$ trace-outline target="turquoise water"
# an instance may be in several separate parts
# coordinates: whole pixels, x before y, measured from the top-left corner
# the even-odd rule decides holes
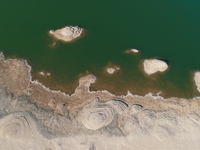
[[[0,48],[7,57],[15,57],[27,59],[29,64],[33,66],[33,76],[45,84],[54,89],[60,89],[69,93],[73,93],[74,88],[78,85],[77,81],[80,76],[93,73],[97,77],[97,81],[92,87],[93,90],[102,89],[106,89],[117,94],[125,94],[129,89],[132,93],[143,95],[149,91],[154,92],[163,91],[163,96],[191,97],[198,94],[196,90],[192,79],[194,71],[200,69],[200,61],[199,57],[200,51],[200,1],[194,0],[171,0],[165,1],[155,0],[151,1],[137,0],[127,0],[123,1],[115,0],[100,1],[84,0],[63,0],[51,1],[47,0],[39,1],[33,1],[21,0],[20,2],[15,0],[1,0],[0,5],[0,16],[1,20],[0,29]],[[86,29],[86,33],[84,37],[72,43],[65,43],[59,42],[55,48],[50,46],[54,40],[48,36],[47,32],[52,29],[62,28],[67,25],[78,25]],[[169,61],[170,68],[166,73],[154,75],[150,77],[146,76],[141,69],[141,61],[147,58],[161,58]],[[113,76],[109,76],[103,72],[103,68],[109,63],[120,66],[120,71]],[[129,48],[136,48],[142,51],[140,54],[125,54],[124,51]],[[38,72],[43,70],[51,73],[52,77],[42,77],[38,75]]]

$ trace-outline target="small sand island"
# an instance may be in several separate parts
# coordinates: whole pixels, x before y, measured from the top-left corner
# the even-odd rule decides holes
[[[107,72],[110,74],[113,74],[115,71],[115,69],[113,68],[107,68]]]
[[[195,72],[194,77],[195,83],[197,87],[197,89],[200,93],[200,72]]]
[[[114,67],[109,67],[106,69],[107,73],[112,74],[113,74],[119,70],[120,68],[116,66]]]
[[[136,49],[131,49],[130,52],[134,53],[138,53],[140,51]]]
[[[128,49],[124,51],[124,53],[129,54],[136,53],[134,54],[140,53],[140,50],[133,48],[129,49]]]
[[[77,38],[80,37],[83,32],[83,28],[76,26],[66,26],[66,27],[59,29],[58,29],[54,31],[55,30],[51,30],[50,29],[49,34],[55,38],[64,42],[68,42],[72,41]]]
[[[167,70],[168,68],[168,64],[165,62],[161,60],[157,59],[148,59],[144,60],[143,64],[145,73],[149,75],[153,74],[157,72],[163,72]]]

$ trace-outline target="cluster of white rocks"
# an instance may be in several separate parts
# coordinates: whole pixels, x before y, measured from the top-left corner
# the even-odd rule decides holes
[[[66,26],[66,27],[59,29],[58,29],[54,31],[55,30],[50,30],[49,33],[51,35],[55,38],[64,42],[69,42],[79,37],[80,37],[83,32],[83,28],[76,26]]]
[[[167,70],[168,68],[168,64],[165,62],[161,60],[155,59],[148,59],[144,60],[143,64],[145,73],[149,75],[153,74],[157,72],[163,72]]]

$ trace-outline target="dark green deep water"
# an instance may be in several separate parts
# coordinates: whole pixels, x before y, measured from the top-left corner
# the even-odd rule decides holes
[[[125,94],[129,89],[132,93],[142,95],[150,91],[155,93],[161,91],[165,97],[173,96],[184,97],[191,97],[198,95],[192,79],[194,71],[200,70],[200,0],[133,0],[106,0],[102,1],[86,0],[44,0],[40,1],[36,0],[32,1],[22,0],[18,1],[14,0],[0,0],[0,50],[3,51],[6,57],[14,57],[27,59],[29,64],[33,67],[33,76],[52,88],[57,89],[61,89],[71,94],[77,85],[77,81],[80,76],[93,73],[97,78],[97,82],[92,87],[93,90],[102,89],[106,89],[117,94]],[[58,42],[58,46],[53,48],[49,45],[54,41],[46,33],[51,29],[58,29],[67,25],[79,25],[87,30],[84,37],[72,43],[66,43]],[[142,70],[142,60],[147,58],[161,58],[169,61],[170,68],[167,72],[154,75],[149,77],[144,74]],[[103,73],[103,68],[109,63],[120,66],[121,70],[114,75],[110,76]],[[142,51],[140,54],[125,54],[124,51],[129,48],[136,48]],[[44,70],[52,73],[52,77],[40,77],[37,72]]]

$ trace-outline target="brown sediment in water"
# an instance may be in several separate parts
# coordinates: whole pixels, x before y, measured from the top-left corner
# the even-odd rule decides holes
[[[33,80],[31,74],[31,67],[23,60],[11,59],[5,60],[2,54],[0,64],[1,62],[1,74],[2,74],[1,78],[0,86],[8,86],[8,92],[12,93],[16,96],[23,94],[29,95],[31,101],[36,102],[40,106],[53,109],[61,113],[67,109],[71,109],[75,107],[81,106],[91,101],[97,97],[104,101],[114,98],[115,99],[119,99],[123,98],[125,102],[132,103],[139,98],[146,99],[145,96],[132,95],[131,98],[136,98],[131,101],[128,99],[126,99],[127,93],[127,89],[123,90],[122,82],[117,86],[119,87],[121,86],[122,88],[119,88],[119,92],[123,93],[119,95],[112,94],[109,90],[109,92],[104,88],[98,87],[99,90],[93,91],[93,87],[95,87],[95,83],[97,85],[103,85],[99,79],[97,80],[95,76],[91,75],[88,75],[80,78],[77,86],[74,93],[70,95],[60,91],[50,89],[45,86],[36,80]],[[161,91],[157,91],[154,93],[155,97],[151,95],[149,101],[155,98],[160,100],[158,101],[165,99],[157,95],[156,94]],[[104,80],[104,83],[107,82],[105,85],[109,89],[115,91],[116,88],[113,88],[112,84],[109,84],[109,82]],[[134,89],[138,90],[138,85],[137,87],[135,83]],[[149,85],[146,90],[153,89]],[[142,85],[140,91],[144,91]],[[53,103],[56,106],[52,106]],[[135,94],[130,90],[131,93]],[[170,100],[174,101],[173,98]],[[145,86],[149,84],[148,82]],[[183,99],[179,99],[180,101]]]
[[[59,90],[66,93],[70,94],[70,95],[74,93],[75,90],[78,85],[78,79],[76,80],[71,81],[67,82],[66,79],[64,82],[56,80],[53,74],[50,75],[52,76],[42,76],[37,73],[39,72],[32,72],[32,76],[33,80],[37,80],[41,83],[47,87],[48,87],[53,90]]]
[[[150,76],[149,75],[147,79],[147,76],[143,71],[141,67],[142,63],[138,67],[141,72],[142,73],[137,74],[135,77],[133,76],[132,80],[127,80],[127,78],[124,74],[123,70],[120,70],[115,74],[111,76],[105,75],[107,74],[101,74],[103,69],[98,72],[97,71],[94,75],[97,77],[96,81],[88,88],[92,91],[106,90],[114,94],[119,96],[122,95],[126,95],[129,90],[131,93],[143,96],[146,94],[150,92],[154,94],[155,96],[158,92],[162,96],[166,98],[175,97],[182,97],[189,98],[197,96],[200,93],[198,93],[194,90],[196,92],[191,92],[192,90],[187,92],[183,92],[178,86],[171,81],[165,80],[164,82],[160,76],[161,75],[165,73],[159,73],[155,75]],[[66,81],[64,82],[60,82],[54,78],[53,74],[50,75],[52,76],[42,76],[38,74],[38,72],[31,71],[32,76],[32,80],[37,80],[44,85],[52,90],[59,90],[68,94],[73,94],[78,86],[79,82],[79,78],[83,76],[89,75],[92,73],[88,71],[84,72],[86,73],[81,74],[74,80],[67,83]],[[144,78],[140,77],[144,76]]]
[[[133,77],[128,76],[128,77],[125,75],[124,70],[120,70],[116,72],[116,73],[112,75],[108,75],[108,74],[104,72],[105,68],[100,69],[93,74],[97,77],[97,80],[90,86],[90,90],[93,91],[106,90],[116,95],[126,95],[128,91],[135,94],[143,96],[148,93],[150,92],[154,94],[155,96],[158,92],[162,96],[166,98],[175,97],[180,97],[191,98],[199,95],[199,94],[196,90],[195,85],[193,85],[193,82],[189,83],[187,88],[186,86],[184,91],[183,92],[183,87],[180,86],[182,85],[177,85],[176,82],[171,81],[166,78],[162,77],[166,74],[164,73],[158,73],[154,75],[149,76],[143,72],[142,68],[140,68],[141,63],[138,68],[141,73],[134,75],[133,73]],[[75,90],[78,85],[79,78],[92,74],[91,72],[87,71],[86,72],[78,75],[75,79],[70,81],[66,79],[63,81],[56,80],[52,73],[51,76],[42,76],[37,73],[39,72],[32,72],[32,76],[34,80],[36,79],[47,87],[48,87],[53,90],[59,90],[66,93],[70,94],[70,95],[74,93]],[[191,86],[191,88],[188,87]]]
[[[160,83],[155,83],[160,81],[158,80],[153,80],[155,81],[149,80],[144,80],[140,79],[140,80],[135,79],[135,81],[126,81],[118,79],[117,81],[113,79],[104,77],[105,78],[97,77],[97,81],[93,84],[91,85],[91,89],[92,91],[96,91],[104,89],[116,95],[126,95],[129,90],[131,93],[143,96],[147,93],[151,92],[152,93],[155,95],[158,93],[160,93],[160,95],[166,98],[175,97],[181,97],[190,98],[199,95],[199,93],[193,92],[192,94],[191,90],[187,92],[182,91],[178,86],[171,81],[167,81]]]

